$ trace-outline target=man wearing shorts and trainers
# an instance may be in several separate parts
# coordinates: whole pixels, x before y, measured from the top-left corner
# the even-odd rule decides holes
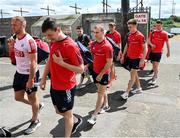
[[[106,37],[108,37],[112,39],[119,47],[120,49],[122,49],[121,42],[121,37],[120,33],[116,30],[116,24],[114,22],[110,22],[109,25],[109,29],[106,33]],[[116,80],[117,75],[116,75],[114,62],[111,68],[110,78],[109,85],[110,86],[112,85],[112,81],[115,80]],[[122,54],[121,50],[120,51],[116,59],[113,60],[118,61],[119,61]]]
[[[153,32],[151,32],[149,38],[148,42],[151,47],[151,52],[149,56],[150,59],[152,63],[153,67],[154,77],[153,75],[152,82],[151,82],[154,86],[156,83],[156,82],[158,75],[158,71],[159,65],[161,58],[163,50],[164,44],[165,42],[167,46],[167,52],[166,56],[169,57],[170,57],[170,48],[168,40],[168,36],[166,32],[164,31],[163,31],[162,27],[162,23],[159,19],[156,23],[156,30]]]
[[[76,118],[73,114],[74,98],[76,90],[76,74],[79,73],[83,73],[84,69],[84,67],[80,51],[76,43],[69,37],[64,34],[61,29],[57,24],[55,19],[51,18],[48,18],[43,22],[42,27],[42,31],[45,36],[51,41],[51,46],[50,55],[46,65],[45,68],[40,85],[43,90],[45,89],[46,82],[46,78],[50,71],[51,79],[51,89],[50,91],[52,102],[55,108],[57,114],[61,115],[64,117],[65,123],[65,137],[70,137],[71,135],[72,134],[76,132],[78,126],[82,123],[82,119],[80,118]]]
[[[15,39],[11,39],[11,37],[8,41],[8,44],[9,48],[13,48],[15,52],[16,66],[16,72],[14,76],[13,86],[15,93],[15,100],[30,105],[32,108],[32,117],[30,126],[25,130],[25,134],[30,134],[34,132],[41,124],[38,118],[39,110],[44,106],[41,104],[39,104],[39,100],[37,94],[37,86],[34,85],[37,80],[38,82],[38,78],[35,77],[36,72],[37,60],[37,46],[33,38],[25,31],[26,25],[26,20],[22,17],[17,16],[12,18],[11,23],[13,33],[15,33],[16,37]]]
[[[137,70],[141,69],[139,68],[144,66],[146,54],[146,48],[145,39],[142,33],[137,30],[137,21],[134,19],[130,19],[127,24],[128,24],[129,34],[128,33],[127,43],[124,49],[123,55],[121,59],[121,61],[122,65],[125,61],[128,65],[130,70],[130,80],[128,84],[128,86],[126,92],[121,95],[121,96],[124,100],[128,99],[129,95],[130,92],[133,85],[136,84],[136,89],[133,93],[142,92],[142,90],[139,79]]]
[[[106,90],[107,92],[107,87],[109,80],[110,69],[112,65],[113,57],[113,49],[110,43],[105,39],[104,30],[103,26],[99,25],[96,25],[94,29],[94,34],[96,41],[92,42],[90,46],[91,51],[94,59],[93,62],[93,70],[94,72],[92,76],[93,76],[94,83],[96,83],[98,90],[98,95],[96,104],[96,108],[90,119],[88,119],[88,122],[93,125],[96,123],[97,116],[101,109],[107,110],[111,109],[110,108],[108,104],[108,100]]]

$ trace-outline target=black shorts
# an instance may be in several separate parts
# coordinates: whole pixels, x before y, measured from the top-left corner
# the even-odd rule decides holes
[[[140,58],[136,59],[131,59],[127,57],[125,60],[125,63],[124,64],[126,69],[130,70],[133,69],[138,69],[136,70],[140,69],[139,65],[140,61]]]
[[[109,74],[104,74],[100,82],[99,83],[96,79],[99,74],[98,74],[94,72],[93,71],[92,78],[93,76],[93,80],[95,84],[98,83],[102,85],[108,85],[109,81]]]
[[[16,72],[14,76],[13,85],[14,90],[15,92],[20,91],[22,90],[27,92],[28,96],[29,95],[33,92],[36,92],[38,90],[37,86],[35,86],[32,88],[30,93],[26,91],[26,84],[28,81],[29,77],[30,76],[25,74],[21,74],[17,72]],[[37,73],[36,75],[37,77],[35,79],[35,83],[38,82],[38,78],[39,80],[38,75]]]
[[[162,53],[150,53],[149,58],[151,61],[152,62],[160,62],[162,55]]]
[[[51,86],[51,88],[50,92],[53,105],[57,107],[57,108],[60,113],[63,113],[72,109],[73,109],[74,103],[74,98],[76,90],[76,87],[75,87],[70,90],[54,90]]]

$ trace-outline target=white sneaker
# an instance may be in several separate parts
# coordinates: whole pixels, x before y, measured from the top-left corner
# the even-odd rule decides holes
[[[154,78],[151,82],[152,85],[155,85],[157,82],[156,78],[155,80]]]
[[[95,124],[97,119],[95,118],[97,117],[93,116],[91,118],[87,120],[88,123],[92,125],[94,125]]]
[[[125,94],[124,92],[121,96],[124,100],[128,99],[129,95],[126,91]]]
[[[99,113],[100,114],[102,114],[110,110],[110,106],[105,106],[102,108],[101,109]]]
[[[141,87],[139,88],[137,88],[131,91],[131,93],[135,94],[140,93],[142,93],[143,92]]]

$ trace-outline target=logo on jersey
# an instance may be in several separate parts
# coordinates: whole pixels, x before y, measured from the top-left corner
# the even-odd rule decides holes
[[[20,50],[15,49],[15,56],[18,57],[25,57],[25,55],[23,51],[18,51]]]

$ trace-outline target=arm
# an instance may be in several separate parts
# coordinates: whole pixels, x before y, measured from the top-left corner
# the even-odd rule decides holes
[[[123,52],[122,56],[124,57],[126,55],[127,51],[127,46],[128,48],[127,43],[126,45]]]
[[[111,67],[113,59],[111,58],[106,59],[106,61],[107,61],[104,67],[100,73],[102,76],[106,73],[107,70]]]
[[[48,60],[46,64],[42,78],[42,79],[46,79],[46,78],[48,75],[50,70],[49,59],[48,57]]]
[[[49,73],[50,66],[49,61],[49,57],[48,60],[46,64],[42,78],[40,84],[40,88],[43,90],[45,90],[46,84],[46,79]]]
[[[145,60],[147,52],[147,46],[145,42],[143,45],[143,50],[144,48],[143,52],[143,56],[141,60],[140,59],[140,63],[139,66],[142,67],[144,66],[145,62]]]
[[[127,52],[128,45],[126,43],[126,45],[123,52],[122,56],[120,60],[121,64],[124,64],[124,59]]]
[[[149,36],[148,41],[148,45],[152,48],[150,49],[154,49],[156,47],[153,43],[152,45],[151,38]]]
[[[170,57],[170,48],[169,41],[166,41],[167,49],[167,55],[165,56]]]
[[[151,47],[152,51],[155,47],[156,49],[156,45],[152,44],[151,40],[152,42],[152,37],[154,33],[155,32],[150,32],[148,40],[148,45]]]
[[[30,64],[30,72],[28,81],[26,85],[27,88],[31,89],[33,87],[34,83],[34,79],[36,71],[37,59],[37,53],[31,53],[33,54],[29,54]]]
[[[99,81],[101,80],[103,76],[110,67],[111,67],[113,59],[111,58],[106,59],[106,61],[107,61],[104,67],[97,77],[96,80]]]
[[[143,50],[144,48],[143,53],[143,58],[141,59],[145,60],[147,52],[147,47],[146,43],[144,44],[143,45]]]

